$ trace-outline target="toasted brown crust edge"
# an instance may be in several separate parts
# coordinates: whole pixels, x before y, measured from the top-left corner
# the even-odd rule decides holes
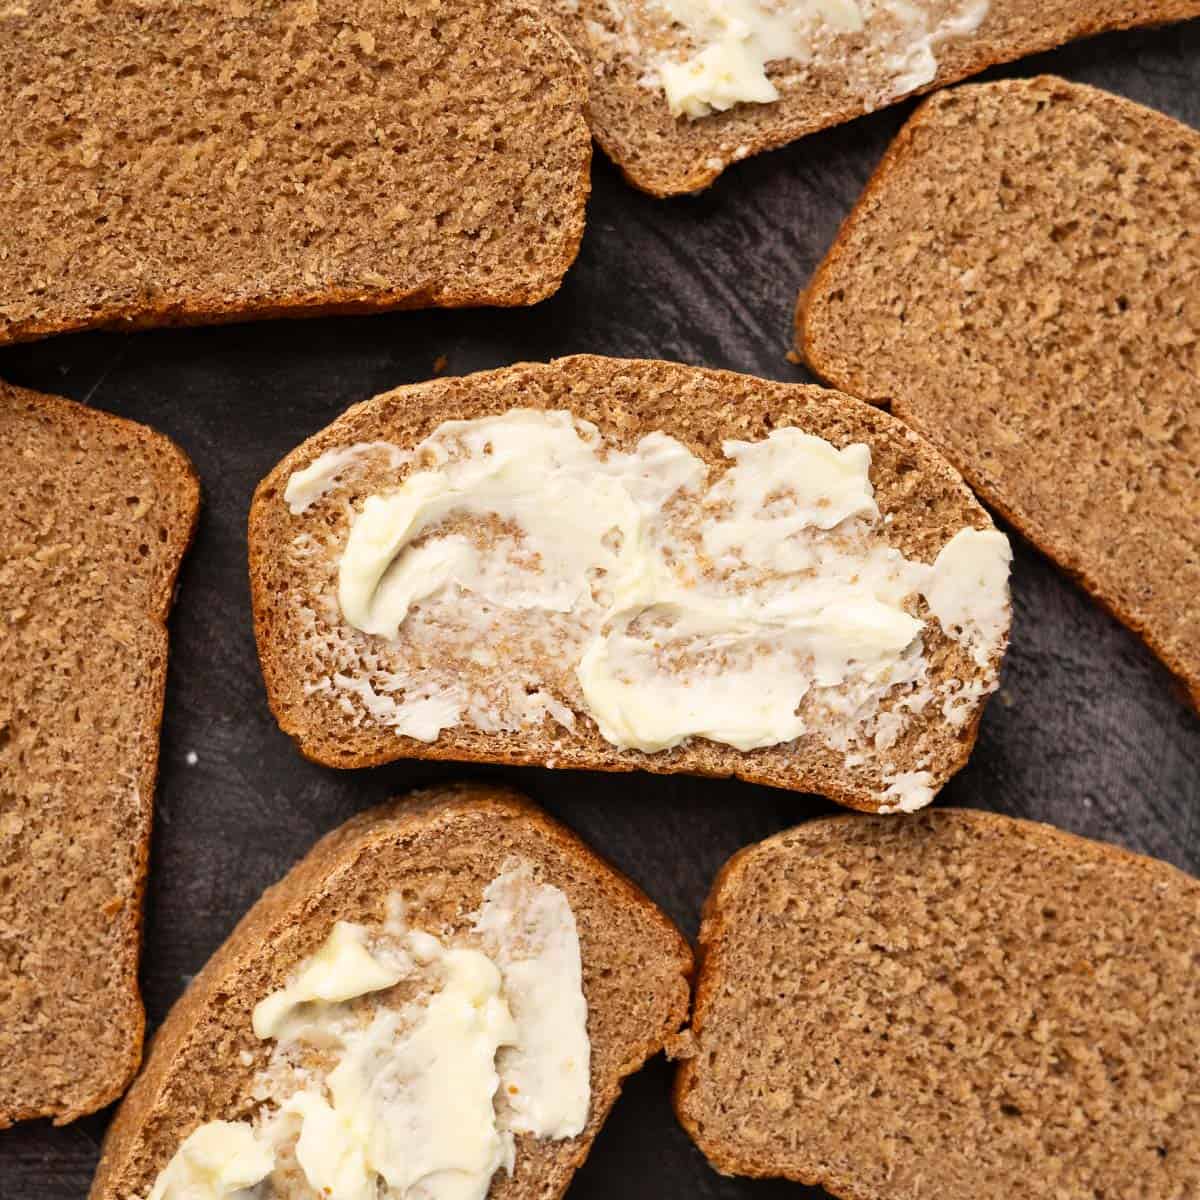
[[[277,670],[262,621],[267,609],[265,564],[268,556],[256,532],[260,513],[270,493],[280,490],[307,440],[288,453],[255,488],[248,516],[248,565],[254,633],[268,705],[281,730],[291,738],[304,758],[318,765],[340,769],[355,769],[385,765],[402,759],[538,767],[546,769],[589,770],[617,774],[639,771],[662,775],[690,775],[703,778],[730,779],[780,789],[779,780],[753,770],[709,771],[692,766],[663,765],[653,754],[641,755],[638,759],[603,761],[584,753],[560,752],[553,768],[541,755],[503,752],[477,754],[455,748],[442,748],[406,737],[398,751],[383,750],[335,760],[321,753],[321,739],[310,736],[307,728],[294,722],[278,698],[282,690],[276,681]],[[959,739],[960,750],[941,787],[967,765],[976,745],[981,721],[990,697],[985,697]],[[868,813],[879,813],[879,802],[851,788],[825,786],[820,795],[850,809]],[[563,367],[574,361],[589,361],[603,356],[577,354],[541,363],[522,362],[475,374],[480,378],[532,367]],[[746,374],[727,370],[687,366],[691,370],[718,381],[728,376],[744,381]],[[619,359],[624,366],[649,366],[662,360]],[[1008,653],[1007,637],[999,661]],[[806,794],[801,787],[781,789]]]
[[[195,535],[200,508],[201,490],[199,476],[187,455],[171,438],[146,425],[66,398],[37,392],[0,382],[0,390],[17,394],[22,401],[49,411],[66,409],[87,420],[93,420],[126,430],[149,452],[161,457],[165,471],[177,473],[188,493],[183,505],[189,516],[186,528],[170,552],[171,568],[166,577],[154,610],[146,614],[159,628],[169,656],[168,617],[173,604],[179,572]],[[126,1092],[142,1061],[145,1026],[145,1015],[138,984],[144,914],[144,898],[149,872],[151,822],[138,848],[134,894],[121,912],[126,944],[130,947],[128,1006],[134,1023],[126,1066],[110,1085],[72,1107],[62,1108],[49,1105],[7,1110],[0,1108],[0,1130],[30,1119],[51,1118],[54,1126],[62,1126],[104,1108]],[[167,674],[165,669],[159,684],[151,751],[138,769],[139,794],[153,800],[156,787]]]
[[[109,1187],[127,1153],[136,1143],[144,1121],[153,1110],[157,1093],[169,1074],[177,1048],[184,1042],[197,1014],[202,1013],[244,945],[265,940],[265,935],[286,913],[314,891],[343,858],[349,858],[381,828],[402,832],[419,829],[429,820],[450,819],[468,812],[485,812],[498,819],[527,821],[556,846],[600,871],[675,944],[676,962],[681,979],[680,1002],[667,1014],[660,1035],[631,1049],[616,1084],[618,1094],[621,1080],[638,1069],[669,1040],[689,1018],[690,982],[696,966],[692,949],[678,929],[646,893],[567,828],[521,794],[506,787],[479,782],[434,786],[364,811],[322,837],[307,854],[253,904],[172,1007],[151,1043],[146,1065],[116,1113],[103,1141],[101,1158],[89,1193],[89,1200],[117,1200]],[[589,1140],[575,1166],[583,1162],[592,1146]]]
[[[103,307],[72,320],[57,321],[33,319],[14,325],[0,334],[0,345],[23,343],[63,333],[93,330],[132,332],[145,329],[215,325],[282,319],[313,319],[330,316],[365,315],[432,308],[495,307],[531,306],[555,294],[578,253],[584,226],[581,212],[589,194],[589,173],[585,170],[578,228],[557,277],[545,285],[508,293],[490,293],[480,290],[461,290],[431,284],[410,290],[365,290],[339,289],[288,296],[267,296],[243,303],[231,300],[213,302],[199,298],[147,304],[133,303]]]
[[[304,730],[287,723],[274,702],[274,690],[268,686],[268,703],[281,729],[292,738],[302,756],[315,764],[336,769],[355,769],[386,765],[403,759],[460,763],[468,765],[498,765],[540,768],[550,770],[586,770],[609,774],[640,772],[655,775],[679,775],[713,779],[730,779],[798,794],[819,795],[849,809],[870,814],[880,814],[878,804],[865,799],[863,793],[830,786],[817,793],[782,786],[776,778],[750,770],[711,771],[698,766],[659,765],[653,754],[642,756],[649,761],[635,760],[601,761],[586,755],[567,755],[560,751],[553,767],[540,755],[502,752],[479,754],[457,749],[444,749],[405,739],[401,752],[364,753],[352,760],[333,760],[321,755],[319,741],[307,737]],[[950,770],[942,787],[967,765],[977,740],[979,727],[990,697],[981,701],[974,718],[961,737],[961,756]]]
[[[1105,21],[1084,18],[1076,22],[1062,36],[1021,43],[1012,53],[983,57],[960,69],[939,72],[929,84],[898,97],[870,112],[880,112],[900,103],[922,97],[996,67],[1055,49],[1074,41],[1118,31],[1141,28],[1159,28],[1200,15],[1200,3],[1184,1],[1162,4],[1167,11],[1150,15],[1131,13],[1128,17]],[[619,169],[627,182],[638,190],[659,199],[701,192],[711,186],[735,162],[724,162],[716,169],[700,164],[686,170],[660,175],[629,168],[620,156],[617,140],[592,127],[600,147]],[[779,148],[820,132],[868,115],[860,106],[847,105],[796,131],[779,126],[773,130],[742,137],[749,150],[736,161]]]
[[[973,470],[974,463],[958,459],[903,401],[892,397],[872,397],[864,380],[851,369],[841,373],[835,363],[820,354],[809,319],[813,301],[836,286],[836,274],[850,252],[849,239],[869,217],[869,211],[890,182],[891,171],[909,155],[917,131],[936,120],[935,97],[922,102],[889,146],[805,289],[799,292],[794,315],[795,351],[817,376],[827,384],[887,409],[932,443],[958,469],[977,495],[1030,543],[1092,597],[1104,611],[1138,636],[1173,676],[1184,701],[1200,714],[1200,678],[1192,678],[1163,639],[1106,592],[1085,564],[1074,564],[1069,546],[1041,524],[1021,516]],[[1082,91],[1134,109],[1153,118],[1189,129],[1165,114],[1091,85],[1077,84],[1057,76],[1041,74],[1022,82],[1071,91]],[[993,84],[976,84],[967,87],[989,87]]]
[[[679,1123],[716,1171],[723,1175],[756,1178],[784,1178],[812,1187],[822,1187],[841,1200],[878,1200],[877,1193],[864,1190],[852,1179],[824,1175],[815,1165],[806,1173],[787,1174],[766,1169],[715,1139],[703,1137],[686,1109],[687,1097],[696,1080],[696,1059],[688,1058],[679,1063],[672,1088],[672,1106]],[[694,1033],[703,1026],[705,1012],[717,986],[717,975],[721,968],[720,951],[727,927],[721,915],[723,902],[757,854],[806,826],[801,825],[740,849],[720,868],[704,904],[696,954],[696,973],[690,1030]],[[1169,863],[1108,843],[1075,834],[1047,823],[983,810],[949,807],[926,810],[926,817],[1006,830],[1015,829],[1044,842],[1088,847],[1088,852],[1109,862],[1121,862],[1148,873],[1174,872],[1193,886],[1198,882]],[[805,824],[825,826],[860,820],[852,815],[834,815]]]

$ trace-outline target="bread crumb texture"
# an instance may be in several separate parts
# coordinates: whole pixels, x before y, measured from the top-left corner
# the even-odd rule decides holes
[[[0,1126],[35,1116],[51,1116],[61,1123],[103,1106],[122,1092],[140,1062],[143,1019],[137,987],[139,940],[167,653],[165,622],[179,562],[193,529],[199,490],[187,458],[167,439],[141,426],[72,403],[0,384],[0,459],[5,491],[0,523]]]
[[[941,810],[898,821],[864,817],[815,821],[743,851],[726,865],[709,899],[701,935],[702,964],[692,1022],[696,1054],[679,1069],[675,1106],[685,1126],[719,1171],[785,1177],[823,1186],[849,1200],[970,1200],[1031,1194],[1065,1200],[1191,1197],[1200,1189],[1200,883],[1166,864],[1036,824],[980,812]]]
[[[0,7],[0,144],[6,169],[0,179],[0,343],[97,325],[135,326],[442,305],[531,303],[553,292],[576,254],[582,232],[590,155],[582,71],[564,42],[525,1],[391,0],[25,0]]]
[[[769,103],[743,103],[698,119],[672,115],[660,83],[661,62],[688,60],[700,47],[678,16],[691,10],[704,12],[717,6],[665,0],[547,0],[562,27],[589,69],[591,86],[589,117],[598,141],[636,187],[661,196],[706,188],[726,167],[746,156],[777,147],[913,94],[954,82],[992,66],[1106,30],[1162,23],[1200,15],[1199,0],[1104,0],[1083,4],[1075,0],[924,0],[918,5],[885,2],[786,4],[812,32],[801,40],[804,56],[771,61],[765,74],[781,98]]]
[[[798,345],[819,375],[857,396],[891,403],[894,412],[938,445],[978,492],[1148,642],[1200,702],[1200,208],[1200,134],[1151,110],[1098,90],[1046,77],[966,87],[933,97],[895,142],[798,308]]]
[[[514,856],[532,865],[537,879],[565,892],[578,929],[591,1049],[591,1104],[586,1128],[578,1137],[559,1141],[520,1135],[512,1174],[497,1172],[488,1195],[494,1200],[553,1200],[562,1195],[620,1092],[621,1081],[661,1048],[687,1019],[692,953],[679,932],[639,889],[592,854],[574,835],[512,792],[481,785],[446,786],[362,814],[326,837],[251,909],[170,1012],[153,1044],[146,1068],[123,1103],[108,1133],[90,1200],[123,1200],[144,1196],[185,1137],[205,1120],[247,1118],[259,1104],[260,1077],[271,1050],[252,1033],[251,1012],[259,1001],[285,984],[297,965],[320,946],[338,920],[381,924],[389,894],[401,894],[407,922],[444,940],[469,931],[484,889]],[[297,1180],[295,1200],[308,1200],[314,1193]]]
[[[566,411],[595,424],[610,445],[625,452],[654,430],[670,434],[717,473],[729,466],[721,447],[726,439],[762,440],[774,429],[792,426],[841,446],[865,442],[871,450],[871,482],[888,543],[914,562],[931,563],[951,536],[964,527],[990,529],[990,521],[955,472],[926,443],[887,414],[836,392],[659,362],[581,356],[404,387],[356,406],[285,459],[258,488],[250,517],[250,566],[258,646],[273,712],[306,755],[331,766],[356,767],[411,757],[730,776],[824,795],[870,811],[892,804],[899,788],[919,777],[925,802],[967,760],[986,698],[995,687],[1008,625],[982,664],[933,618],[922,630],[920,671],[896,685],[861,722],[815,689],[812,729],[794,740],[743,752],[697,736],[658,752],[619,748],[603,737],[586,710],[577,675],[579,631],[557,614],[490,612],[479,602],[464,617],[459,606],[420,605],[396,638],[362,633],[345,622],[338,603],[338,569],[352,522],[369,496],[394,492],[412,468],[412,449],[448,418],[473,419],[519,408]],[[400,732],[406,704],[443,702],[448,696],[460,714],[425,740]],[[303,511],[294,511],[283,496],[290,478],[323,456],[337,468]],[[923,598],[913,597],[914,613],[928,618]],[[447,527],[457,531],[464,519],[451,513]]]

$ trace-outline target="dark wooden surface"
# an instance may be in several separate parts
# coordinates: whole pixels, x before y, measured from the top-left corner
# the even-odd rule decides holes
[[[555,298],[531,310],[428,313],[139,334],[70,336],[0,351],[0,375],[16,383],[93,403],[169,433],[191,455],[204,483],[204,509],[175,610],[141,980],[152,1028],[250,904],[324,833],[361,809],[425,781],[469,774],[503,776],[533,795],[641,884],[692,937],[706,891],[718,867],[736,848],[833,807],[822,800],[729,782],[408,764],[341,774],[302,761],[267,712],[252,639],[245,560],[245,516],[254,485],[283,454],[360,398],[430,375],[441,354],[455,373],[582,351],[675,359],[797,381],[808,377],[786,360],[793,302],[910,106],[902,106],[736,167],[702,197],[662,203],[636,194],[599,155],[582,256]],[[990,705],[972,763],[943,791],[942,801],[1040,819],[1200,870],[1200,720],[1174,695],[1170,678],[1145,649],[1020,539],[1015,539],[1015,626],[1002,689]],[[669,1068],[659,1060],[633,1079],[571,1190],[572,1199],[824,1196],[786,1182],[725,1180],[713,1173],[676,1124],[668,1106]],[[1159,31],[1109,36],[1006,69],[1004,75],[1052,71],[1109,88],[1200,127],[1200,21]],[[86,1195],[108,1113],[59,1129],[37,1122],[0,1133],[0,1200],[79,1200]]]

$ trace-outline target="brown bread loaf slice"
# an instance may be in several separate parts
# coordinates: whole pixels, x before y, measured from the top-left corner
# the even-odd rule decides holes
[[[173,0],[164,3],[27,0],[0,12],[0,343],[93,326],[137,327],[436,306],[532,304],[555,291],[576,254],[583,227],[591,144],[583,113],[585,80],[572,52],[526,0],[430,0],[401,4],[378,0]]]
[[[1200,1188],[1200,966],[1200,883],[1164,863],[1030,822],[979,812],[938,809],[899,822],[857,817],[815,821],[741,851],[724,867],[706,904],[692,1029],[694,1057],[681,1065],[675,1095],[679,1119],[721,1173],[785,1177],[821,1186],[847,1200],[973,1200],[1021,1195],[1069,1200],[1109,1197],[1188,1197]]]
[[[356,515],[373,494],[391,495],[412,475],[411,452],[447,420],[488,418],[515,409],[565,411],[598,427],[610,450],[629,451],[645,436],[662,430],[700,458],[711,479],[730,466],[721,446],[728,439],[762,440],[790,425],[841,447],[863,442],[871,452],[870,480],[889,544],[920,564],[931,564],[956,530],[993,528],[956,473],[926,443],[887,414],[835,392],[663,362],[580,356],[403,387],[356,406],[284,459],[258,487],[249,520],[250,571],[258,647],[272,711],[306,756],[328,765],[355,768],[407,757],[731,776],[790,789],[818,792],[849,805],[873,810],[900,805],[895,778],[928,775],[921,804],[964,764],[973,745],[984,699],[995,686],[1009,620],[1006,590],[995,645],[980,661],[931,618],[922,635],[929,687],[896,686],[882,703],[879,731],[868,743],[836,746],[836,737],[860,731],[814,715],[812,728],[791,740],[744,750],[701,736],[653,751],[607,739],[586,709],[577,673],[579,644],[557,640],[552,612],[530,632],[502,610],[486,628],[459,622],[436,595],[420,612],[435,628],[398,638],[365,633],[349,624],[338,602],[338,571]],[[397,705],[461,686],[460,713],[433,735],[401,734]],[[318,461],[332,466],[303,508],[292,508],[288,486]],[[728,717],[736,718],[741,700],[730,698]],[[922,600],[912,610],[929,617]]]
[[[660,61],[684,63],[704,45],[685,23],[689,10],[722,12],[722,4],[696,0],[547,0],[591,72],[590,118],[597,140],[635,186],[660,197],[706,188],[729,164],[916,94],[965,78],[989,67],[1104,31],[1170,22],[1200,15],[1198,0],[1109,0],[1086,4],[1075,0],[927,0],[917,5],[838,0],[780,6],[812,22],[812,39],[801,39],[805,61],[787,57],[772,62],[766,73],[780,97],[769,103],[744,103],[694,119],[673,115],[656,73]],[[734,15],[772,7],[761,0],[730,6]]]
[[[497,1200],[559,1197],[588,1152],[626,1077],[662,1048],[687,1018],[692,953],[679,932],[643,893],[539,809],[507,790],[481,785],[443,786],[360,815],[327,836],[251,909],[173,1007],[153,1043],[145,1069],[120,1108],[107,1136],[90,1200],[123,1200],[144,1195],[184,1138],[203,1121],[243,1118],[254,1105],[252,1080],[263,1063],[264,1047],[251,1030],[251,1011],[324,941],[335,921],[382,922],[389,893],[401,892],[410,926],[444,937],[467,931],[483,890],[513,856],[533,865],[541,881],[563,890],[574,914],[579,938],[591,1055],[591,1102],[583,1134],[563,1141],[518,1136],[514,1173],[496,1172],[489,1195]]]
[[[797,346],[819,375],[855,395],[882,403],[939,446],[982,496],[1145,640],[1200,704],[1200,241],[1200,135],[1173,120],[1102,91],[1045,77],[966,87],[934,97],[918,112],[893,145],[797,308]]]
[[[0,1127],[42,1115],[63,1123],[106,1105],[123,1091],[140,1063],[144,1021],[137,985],[141,921],[167,660],[166,620],[179,565],[196,520],[200,491],[189,461],[171,441],[147,428],[69,401],[0,384],[0,465],[7,489],[0,521],[0,941]]]

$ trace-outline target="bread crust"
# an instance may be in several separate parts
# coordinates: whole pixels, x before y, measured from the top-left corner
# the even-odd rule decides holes
[[[172,485],[184,520],[171,528],[171,539],[161,552],[163,568],[150,595],[150,606],[144,615],[152,624],[162,649],[163,668],[154,682],[153,726],[144,758],[133,766],[142,807],[142,819],[137,834],[133,887],[112,923],[118,926],[123,955],[121,995],[95,998],[106,1009],[97,1012],[97,1019],[112,1024],[125,1023],[128,1030],[122,1062],[113,1065],[106,1084],[64,1103],[49,1097],[41,1103],[12,1103],[0,1089],[0,1129],[21,1121],[47,1117],[62,1126],[108,1105],[125,1091],[141,1063],[145,1021],[138,985],[138,964],[142,940],[143,902],[149,866],[151,822],[166,683],[167,620],[174,598],[179,571],[195,532],[200,506],[200,483],[194,467],[182,449],[164,435],[138,423],[60,397],[44,395],[0,382],[0,405],[40,413],[55,425],[89,424],[118,432],[138,445],[144,458],[158,460]],[[81,1055],[89,1048],[79,1046]]]
[[[366,315],[433,308],[516,307],[535,305],[558,291],[563,277],[576,258],[584,229],[583,211],[590,188],[590,155],[581,172],[579,213],[569,246],[561,256],[558,279],[540,286],[531,286],[518,291],[498,292],[463,287],[453,281],[406,290],[331,289],[292,296],[265,296],[246,302],[195,297],[176,301],[104,306],[64,321],[32,319],[0,329],[0,345],[29,342],[58,334],[91,330],[134,332],[145,329],[233,324],[282,319],[314,319],[333,316]]]
[[[720,868],[703,906],[701,927],[696,950],[696,975],[690,1032],[695,1041],[702,1035],[707,1011],[723,987],[721,951],[730,927],[723,909],[759,855],[802,829],[838,829],[861,819],[846,815],[821,818],[740,849]],[[714,1168],[723,1175],[757,1178],[784,1178],[811,1187],[822,1187],[841,1200],[881,1200],[879,1193],[849,1176],[832,1175],[815,1166],[785,1173],[762,1166],[761,1157],[748,1147],[739,1147],[705,1135],[700,1119],[688,1109],[689,1095],[696,1085],[699,1058],[682,1059],[672,1087],[672,1103],[677,1119]],[[937,808],[921,814],[918,820],[958,823],[1008,834],[1017,831],[1047,846],[1079,848],[1100,862],[1131,867],[1151,878],[1176,877],[1200,895],[1200,883],[1166,862],[1062,830],[1047,823],[973,809]]]
[[[276,564],[282,533],[278,514],[288,476],[324,451],[354,441],[386,439],[396,429],[391,417],[375,414],[408,406],[424,432],[449,417],[471,416],[569,392],[573,411],[606,427],[602,413],[586,407],[584,388],[609,396],[622,376],[630,376],[648,393],[653,388],[671,389],[673,394],[704,388],[705,408],[692,410],[679,398],[676,426],[663,422],[665,431],[679,433],[679,423],[705,421],[710,439],[743,435],[729,411],[761,402],[772,422],[785,422],[809,404],[841,410],[846,422],[879,453],[894,432],[906,438],[905,447],[943,490],[959,524],[981,524],[987,519],[951,469],[922,442],[909,443],[900,426],[861,426],[854,423],[872,409],[841,395],[799,385],[780,384],[732,373],[648,360],[620,360],[581,355],[542,364],[522,364],[457,379],[441,379],[395,390],[353,407],[330,426],[287,456],[257,487],[249,518],[249,571],[257,643],[270,706],[281,727],[310,761],[341,768],[376,767],[400,757],[618,772],[687,773],[820,793],[850,808],[878,812],[877,789],[846,771],[835,770],[817,753],[809,761],[781,760],[782,749],[742,753],[710,743],[651,754],[616,749],[590,729],[550,749],[536,737],[487,737],[462,727],[446,730],[432,743],[399,736],[387,728],[341,737],[319,724],[318,710],[295,698],[295,662],[283,640],[288,637],[279,599],[283,585]],[[938,785],[968,762],[983,712],[982,703],[944,748],[947,758]],[[619,406],[605,409],[629,431],[651,432],[644,416]],[[475,397],[490,395],[486,401],[465,399],[467,390]]]
[[[664,972],[677,975],[677,985],[656,1032],[627,1048],[618,1077],[602,1095],[594,1094],[589,1130],[578,1139],[562,1169],[561,1185],[538,1194],[549,1197],[559,1196],[590,1149],[591,1141],[620,1090],[620,1079],[641,1067],[688,1018],[689,982],[694,968],[692,950],[678,930],[640,888],[587,847],[577,836],[524,797],[504,787],[483,783],[463,783],[434,787],[363,812],[319,840],[307,855],[253,905],[175,1003],[152,1043],[146,1066],[116,1113],[104,1140],[101,1159],[89,1194],[90,1200],[126,1200],[124,1177],[146,1126],[172,1119],[161,1107],[163,1087],[176,1072],[188,1069],[182,1057],[194,1025],[222,993],[225,982],[243,962],[275,944],[284,931],[312,915],[325,898],[350,885],[348,874],[355,864],[437,827],[470,817],[525,825],[583,873],[602,878],[613,902],[636,909],[661,939],[655,951],[664,963]]]
[[[894,171],[908,158],[918,133],[938,120],[938,97],[933,97],[922,103],[892,141],[806,288],[799,292],[794,313],[794,350],[821,380],[886,409],[951,454],[935,428],[901,397],[875,396],[863,369],[822,354],[811,313],[813,300],[836,290],[839,275],[852,258],[850,243],[858,230],[884,202]],[[1087,563],[1075,561],[1076,551],[1070,540],[1025,514],[965,458],[955,463],[977,495],[1040,552],[1046,555],[1112,617],[1135,633],[1176,678],[1182,700],[1200,713],[1200,681],[1162,635],[1108,590]],[[1088,85],[1072,83],[1057,76],[1045,75],[1021,81],[1021,85],[1082,94],[1100,102],[1130,107],[1155,120],[1186,127],[1163,114]]]
[[[481,752],[466,748],[454,748],[424,743],[412,748],[405,738],[403,754],[384,749],[331,760],[318,748],[283,722],[288,710],[276,707],[268,690],[268,704],[284,732],[291,736],[302,756],[316,765],[351,770],[387,765],[401,757],[427,761],[462,763],[466,765],[496,765],[540,768],[550,770],[587,770],[610,774],[622,774],[639,771],[660,775],[684,773],[702,778],[731,779],[759,786],[782,787],[777,774],[748,768],[712,769],[701,763],[680,767],[677,759],[664,759],[662,755],[628,752],[629,758],[598,758],[561,749],[552,763],[534,751],[504,748]],[[824,783],[819,794],[846,808],[866,813],[878,813],[879,803],[850,786]],[[984,701],[963,731],[961,753],[949,772],[954,775],[965,766],[975,746],[986,703]],[[786,790],[814,791],[802,783]]]

